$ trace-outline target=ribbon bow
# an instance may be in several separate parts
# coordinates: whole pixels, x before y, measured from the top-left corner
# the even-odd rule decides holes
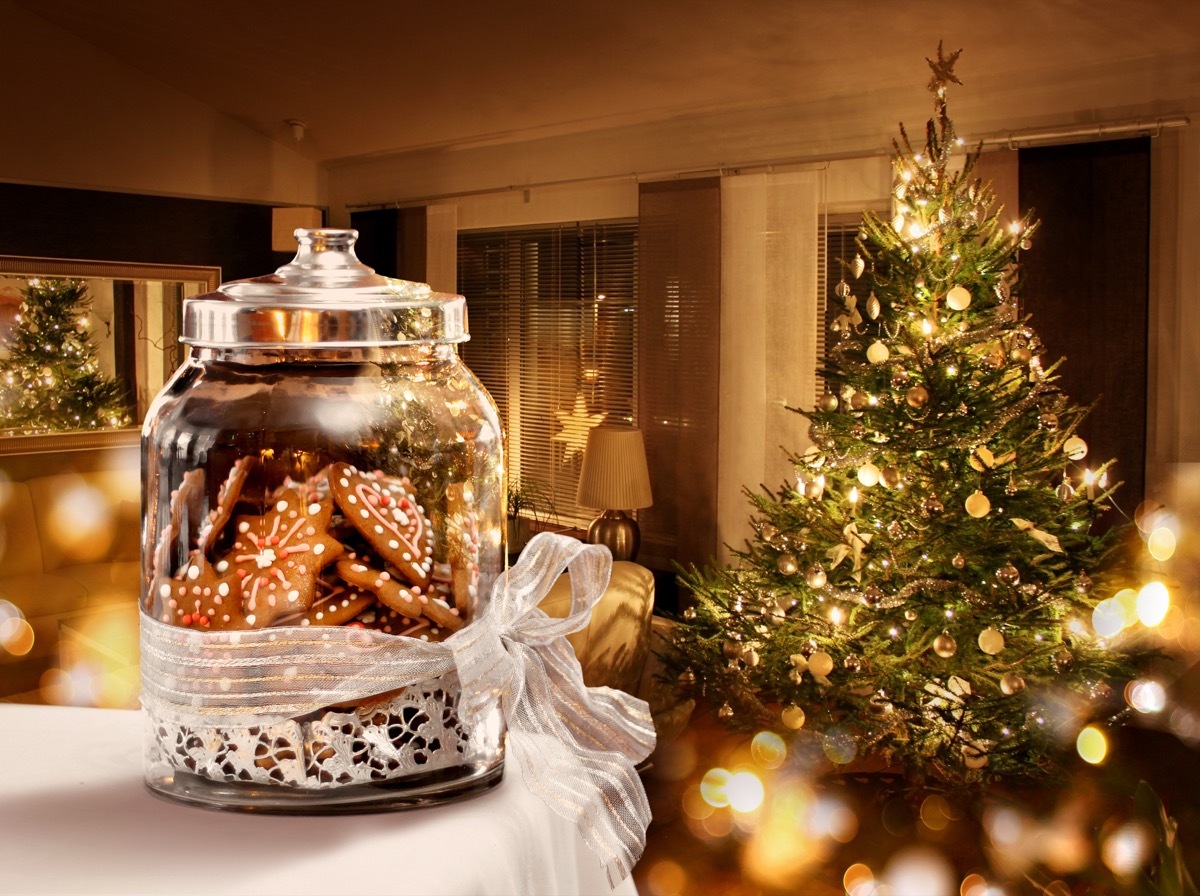
[[[543,532],[532,539],[516,564],[496,580],[490,600],[476,619],[441,644],[348,627],[277,627],[244,632],[206,632],[171,626],[141,615],[142,703],[155,717],[185,725],[248,725],[283,720],[334,704],[364,700],[392,689],[415,684],[457,671],[462,691],[459,708],[469,726],[474,726],[499,693],[510,748],[520,758],[526,784],[557,814],[575,823],[586,843],[604,863],[611,885],[626,877],[642,853],[651,810],[634,766],[652,752],[656,738],[646,702],[606,687],[588,688],[566,634],[584,628],[611,575],[611,559],[606,548]],[[565,619],[550,618],[538,605],[565,567],[571,572],[571,607]],[[255,671],[267,665],[295,668],[296,674],[272,677],[268,685]]]

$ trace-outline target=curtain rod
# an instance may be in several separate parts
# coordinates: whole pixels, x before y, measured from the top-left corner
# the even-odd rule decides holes
[[[882,150],[803,156],[771,160],[654,172],[630,173],[545,181],[391,200],[345,204],[348,211],[364,211],[417,206],[458,198],[494,195],[518,191],[629,180],[647,182],[675,179],[684,179],[771,170],[775,168],[805,165],[822,166],[830,162],[869,158],[891,154]],[[1080,139],[1101,140],[1143,134],[1157,138],[1164,130],[1188,126],[1191,121],[1186,115],[1169,115],[1150,120],[1142,119],[1115,121],[1050,129],[1032,129],[1005,131],[962,141],[969,147],[1018,149],[1021,145],[1058,143]]]

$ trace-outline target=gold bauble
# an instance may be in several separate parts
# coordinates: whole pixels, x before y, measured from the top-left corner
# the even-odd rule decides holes
[[[990,501],[985,494],[980,491],[976,491],[968,497],[964,503],[965,508],[969,515],[975,518],[981,518],[987,515],[991,508]]]
[[[719,719],[724,720],[728,720],[734,715],[734,711],[731,705],[725,702],[719,709],[717,713]]]
[[[781,718],[784,725],[793,730],[798,730],[804,726],[806,718],[803,709],[794,704],[789,704],[781,711]]]
[[[890,355],[890,352],[887,346],[881,341],[876,340],[868,348],[866,354],[868,361],[876,364],[886,362]]]
[[[1011,351],[1010,356],[1015,363],[1022,364],[1028,363],[1032,359],[1033,355],[1032,351],[1025,347],[1017,347]]]
[[[836,411],[839,405],[839,400],[835,394],[827,392],[822,395],[818,403],[819,409],[826,412]]]
[[[1039,421],[1039,425],[1048,431],[1052,432],[1058,429],[1059,420],[1057,415],[1051,412],[1040,414]]]
[[[905,398],[908,405],[914,408],[919,409],[925,407],[929,400],[929,391],[923,386],[918,384],[913,386],[907,390]]]
[[[870,397],[866,393],[860,392],[855,392],[850,399],[850,406],[853,411],[863,411],[870,405]]]
[[[991,627],[989,627],[980,632],[978,639],[978,645],[981,651],[986,654],[992,656],[999,654],[1004,649],[1005,643],[1003,635],[1000,631]]]
[[[997,571],[996,576],[999,581],[1006,586],[1011,587],[1017,586],[1020,582],[1020,572],[1010,561]]]
[[[789,553],[780,555],[777,559],[776,565],[780,573],[786,576],[794,575],[798,570],[798,561],[795,555]]]
[[[1018,673],[1009,671],[1001,677],[999,684],[1002,693],[1007,696],[1011,696],[1019,692],[1025,688],[1025,681]]]
[[[808,585],[815,589],[823,588],[827,581],[827,575],[824,569],[818,564],[815,564],[806,571],[806,580]]]
[[[955,311],[962,311],[969,307],[972,300],[972,296],[968,290],[960,285],[956,285],[949,290],[946,295],[946,303],[949,308]]]
[[[857,472],[857,480],[865,487],[872,487],[879,483],[881,476],[880,470],[873,464],[868,462],[859,468]]]
[[[1063,452],[1072,460],[1077,461],[1082,459],[1088,454],[1088,447],[1086,442],[1081,438],[1077,436],[1072,436],[1063,443]]]
[[[949,658],[955,655],[957,651],[957,644],[954,638],[948,632],[944,632],[933,639],[933,650],[940,658]]]
[[[809,671],[816,676],[826,676],[834,669],[834,663],[832,657],[825,651],[818,650],[809,657]]]
[[[895,466],[888,466],[883,469],[880,474],[880,481],[886,488],[895,488],[901,482],[901,473]]]
[[[961,570],[965,567],[966,563],[965,557],[961,554],[956,554],[952,559],[952,564],[955,569]]]

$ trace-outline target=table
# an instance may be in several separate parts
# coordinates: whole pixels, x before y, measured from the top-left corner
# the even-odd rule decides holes
[[[0,704],[0,891],[16,894],[199,894],[210,895],[393,894],[397,896],[550,896],[574,894],[637,895],[631,878],[610,891],[602,867],[571,824],[555,815],[526,788],[511,752],[502,784],[479,796],[443,806],[389,813],[350,816],[288,817],[207,810],[178,805],[152,795],[142,784],[142,732],[140,711],[12,704]]]

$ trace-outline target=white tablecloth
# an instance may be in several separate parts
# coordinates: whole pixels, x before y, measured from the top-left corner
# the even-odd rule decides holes
[[[507,896],[637,893],[631,879],[611,892],[601,866],[574,829],[528,791],[510,753],[503,783],[481,796],[438,807],[356,816],[288,817],[214,811],[173,804],[149,793],[141,781],[141,713],[130,711],[0,704],[0,892],[16,894],[205,894],[252,894],[256,896],[361,894]]]

